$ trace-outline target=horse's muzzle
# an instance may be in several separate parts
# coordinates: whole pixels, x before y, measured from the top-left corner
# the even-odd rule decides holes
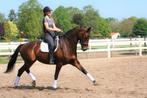
[[[83,52],[84,51],[88,50],[88,47],[82,47]]]

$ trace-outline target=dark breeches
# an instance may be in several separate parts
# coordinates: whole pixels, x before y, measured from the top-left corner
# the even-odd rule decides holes
[[[52,34],[46,33],[45,32],[44,41],[48,43],[48,48],[50,52],[51,55],[53,55],[55,44],[54,43],[54,39],[52,38],[56,37]],[[54,32],[53,31],[53,33],[54,33]]]

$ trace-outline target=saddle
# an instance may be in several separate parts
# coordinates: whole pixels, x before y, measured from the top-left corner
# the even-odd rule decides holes
[[[42,41],[41,40],[40,48],[41,52],[49,52],[48,45],[46,42]],[[58,48],[59,44],[59,36],[56,36],[54,41],[55,45],[54,53],[55,52],[56,52]]]

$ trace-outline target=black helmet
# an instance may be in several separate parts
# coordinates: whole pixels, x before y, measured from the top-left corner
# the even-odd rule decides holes
[[[52,9],[47,6],[45,7],[44,7],[43,11],[44,13],[52,11]]]

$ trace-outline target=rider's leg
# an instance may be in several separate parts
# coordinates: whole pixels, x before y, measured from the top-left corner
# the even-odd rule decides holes
[[[45,40],[48,44],[49,52],[50,63],[54,63],[54,55],[53,57],[54,49],[54,41],[52,36],[48,33],[46,34],[45,35]]]

